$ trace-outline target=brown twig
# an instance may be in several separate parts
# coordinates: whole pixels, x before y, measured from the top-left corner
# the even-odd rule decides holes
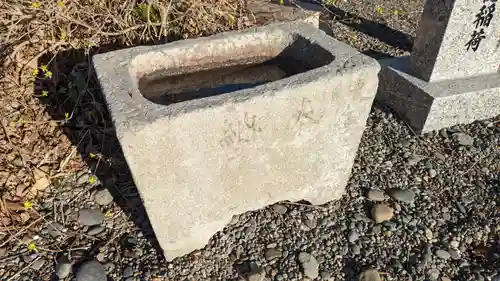
[[[39,217],[28,225],[24,227],[15,234],[11,236],[5,241],[1,244],[0,243],[0,248],[6,245],[13,239],[17,237],[23,233],[29,228],[43,219],[41,218],[43,217]]]

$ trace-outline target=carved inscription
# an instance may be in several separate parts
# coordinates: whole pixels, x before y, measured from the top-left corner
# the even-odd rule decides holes
[[[294,122],[292,126],[292,130],[296,132],[300,132],[304,126],[311,123],[315,124],[319,123],[320,116],[318,116],[318,111],[313,108],[311,100],[307,98],[303,98],[300,107],[293,116]]]
[[[478,13],[475,15],[475,19],[473,23],[475,30],[472,32],[470,40],[466,43],[467,51],[471,50],[475,52],[477,51],[479,47],[481,42],[486,38],[485,29],[489,28],[491,22],[494,16],[496,8],[496,4],[497,0],[483,0],[483,4],[480,9]]]
[[[224,137],[220,141],[220,146],[228,151],[230,155],[229,159],[232,160],[242,157],[241,152],[245,145],[257,140],[258,136],[262,131],[262,129],[258,123],[258,119],[256,115],[252,115],[245,112],[242,120],[236,120],[232,121],[228,120],[225,120],[224,129]]]

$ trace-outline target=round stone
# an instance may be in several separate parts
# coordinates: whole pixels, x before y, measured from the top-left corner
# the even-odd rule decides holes
[[[361,253],[361,249],[359,245],[356,244],[352,246],[351,249],[352,253],[355,255],[359,255]]]
[[[304,275],[312,279],[318,278],[319,274],[319,264],[316,259],[315,257],[310,254],[305,252],[301,252],[298,256],[298,260],[301,265]]]
[[[122,273],[122,276],[125,278],[133,276],[134,272],[134,271],[132,266],[129,266],[125,268]]]
[[[80,225],[87,226],[100,225],[104,220],[104,215],[100,210],[96,209],[84,209],[79,211],[79,214],[78,221]]]
[[[377,204],[373,206],[372,211],[372,216],[373,220],[377,223],[381,223],[385,221],[391,220],[394,214],[394,210],[390,207],[384,204]]]
[[[113,197],[109,191],[107,190],[109,189],[103,189],[98,191],[97,191],[94,196],[94,201],[99,205],[104,206],[110,204],[112,201],[113,203]]]
[[[57,260],[57,263],[55,267],[55,272],[57,276],[61,279],[63,279],[67,277],[70,274],[71,270],[71,264],[68,259],[67,257],[63,256]]]
[[[83,263],[77,272],[75,278],[76,276],[76,281],[107,281],[107,277],[104,268],[99,262],[93,260]]]
[[[348,237],[348,241],[352,243],[358,240],[359,238],[359,233],[355,230],[353,230],[349,232]]]
[[[104,228],[100,226],[92,226],[87,233],[87,234],[92,236],[97,235],[104,231]]]
[[[359,281],[382,281],[380,274],[377,270],[373,269],[367,269],[360,274]]]
[[[389,193],[392,198],[398,201],[404,202],[407,203],[413,203],[415,200],[415,194],[414,192],[410,190],[396,189],[392,189]]]
[[[472,146],[474,143],[474,139],[469,135],[465,133],[455,133],[453,136],[458,143],[463,146]]]
[[[282,256],[282,252],[279,250],[275,248],[271,248],[266,251],[265,256],[266,260],[272,260],[276,258],[278,258]]]
[[[368,198],[373,201],[383,201],[387,198],[386,197],[383,191],[377,189],[373,189],[369,191],[367,195]]]
[[[435,255],[441,259],[446,260],[447,260],[451,257],[450,253],[444,250],[437,250],[435,254],[437,254]]]
[[[281,204],[276,204],[272,206],[273,211],[277,214],[282,215],[286,213],[287,211],[287,207]]]

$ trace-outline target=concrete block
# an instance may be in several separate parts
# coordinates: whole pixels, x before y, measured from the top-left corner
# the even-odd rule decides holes
[[[314,204],[322,204],[338,198],[343,194],[378,84],[379,65],[376,61],[333,39],[311,25],[303,23],[280,23],[246,30],[219,34],[211,37],[184,40],[163,45],[137,47],[93,56],[94,66],[127,161],[159,242],[168,260],[181,256],[204,246],[212,235],[224,227],[233,215],[260,208],[284,200],[296,201],[304,199]]]
[[[417,132],[424,133],[459,124],[466,124],[478,120],[490,118],[500,114],[500,74],[496,73],[466,78],[428,82],[408,74],[410,65],[408,56],[381,61],[382,67],[380,74],[380,85],[377,100],[391,107],[403,117]]]

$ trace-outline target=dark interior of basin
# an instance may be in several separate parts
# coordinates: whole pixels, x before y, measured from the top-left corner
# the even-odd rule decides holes
[[[228,93],[257,86],[301,73],[329,64],[335,59],[331,54],[320,46],[300,36],[294,36],[294,41],[285,44],[272,55],[263,55],[259,53],[251,53],[245,58],[237,60],[231,60],[231,54],[226,54],[228,59],[206,65],[191,67],[178,67],[178,69],[168,69],[150,73],[139,78],[138,82],[139,90],[144,97],[156,103],[166,105],[179,102]]]

